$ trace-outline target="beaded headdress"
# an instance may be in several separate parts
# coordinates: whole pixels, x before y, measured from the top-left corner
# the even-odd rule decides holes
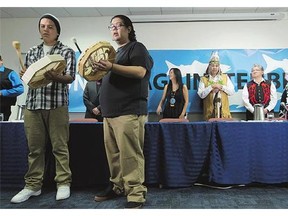
[[[218,53],[218,51],[213,51],[210,58],[209,64],[213,63],[214,64],[220,64],[220,59]]]

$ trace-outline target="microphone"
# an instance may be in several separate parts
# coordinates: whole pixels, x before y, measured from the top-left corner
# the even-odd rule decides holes
[[[220,98],[216,98],[215,101],[215,103],[221,103],[221,99]]]
[[[80,48],[77,43],[77,41],[75,37],[72,37],[71,40],[73,41],[77,48],[81,55],[82,52]]]
[[[215,101],[217,112],[217,116],[214,117],[220,118],[221,117],[220,112],[221,103],[221,99],[217,96],[217,99],[216,97]]]

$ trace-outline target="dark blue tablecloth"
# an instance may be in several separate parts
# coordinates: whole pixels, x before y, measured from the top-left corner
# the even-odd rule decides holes
[[[208,151],[211,139],[212,128],[212,124],[207,122],[187,123],[151,123],[146,124],[145,147],[144,151],[146,162],[146,182],[151,184],[156,183],[169,187],[184,187],[191,186],[195,183],[201,172],[205,161],[208,156]]]
[[[265,183],[281,183],[288,182],[288,122],[205,122],[171,123],[148,122],[146,126],[144,151],[145,159],[145,184],[159,184],[169,187],[185,187],[193,185],[201,174],[204,167],[208,169],[210,180],[220,184],[246,184],[254,182]],[[72,186],[88,186],[100,184],[106,184],[109,180],[109,173],[103,140],[103,123],[71,123],[69,147],[70,153],[70,165],[72,172]],[[23,123],[9,122],[0,122],[1,143],[0,185],[6,187],[13,186],[21,187],[25,184],[23,178],[27,169],[27,145]],[[50,153],[47,157],[47,163],[45,179],[48,183],[53,182],[54,174],[53,157]],[[209,167],[205,167],[208,162]]]
[[[246,184],[255,182],[262,183],[281,183],[288,182],[288,122],[252,122],[221,122],[213,123],[213,136],[211,145],[210,168],[210,180],[220,184]]]
[[[27,161],[28,152],[26,136],[25,136],[23,123],[0,122],[0,130],[1,140],[0,145],[1,148],[0,153],[1,157],[0,162],[0,185],[2,186],[11,187],[16,185],[20,186],[24,185],[24,180],[23,178],[28,168]]]
[[[103,140],[103,128],[102,123],[79,123],[70,123],[70,138],[68,143],[70,155],[70,166],[72,173],[72,186],[87,186],[108,184],[109,178],[109,172]],[[0,122],[1,143],[0,185],[6,187],[23,187],[25,183],[24,180],[24,176],[28,168],[27,162],[28,150],[27,142],[24,130],[24,124],[21,122]],[[55,164],[54,157],[51,150],[51,144],[47,142],[46,150],[44,184],[49,185],[54,184],[55,170]]]
[[[191,186],[197,180],[208,154],[208,150],[211,138],[212,127],[211,123],[206,122],[194,123],[154,123],[152,122],[145,125],[146,130],[145,137],[144,153],[146,161],[145,164],[145,184],[161,184],[168,187],[180,187]],[[70,123],[70,138],[69,142],[70,160],[70,165],[72,173],[72,186],[88,186],[98,184],[106,184],[109,180],[109,171],[103,141],[103,127],[102,123]],[[27,169],[27,144],[25,136],[23,123],[5,122],[7,123],[0,123],[1,133],[1,186],[23,186],[24,182],[23,178]],[[46,169],[44,183],[51,184],[55,175],[54,159],[50,149],[46,157]]]

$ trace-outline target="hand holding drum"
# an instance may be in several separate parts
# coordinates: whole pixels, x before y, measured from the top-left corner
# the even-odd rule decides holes
[[[78,65],[78,70],[80,75],[88,81],[96,81],[102,79],[108,72],[111,68],[113,64],[109,64],[114,62],[116,54],[116,52],[112,45],[108,42],[104,41],[100,41],[87,49],[80,55]]]
[[[29,87],[33,89],[42,87],[47,85],[52,82],[53,79],[63,73],[64,69],[65,71],[66,63],[65,58],[58,54],[55,54],[51,55],[47,55],[30,65],[24,74],[22,78],[22,79]]]

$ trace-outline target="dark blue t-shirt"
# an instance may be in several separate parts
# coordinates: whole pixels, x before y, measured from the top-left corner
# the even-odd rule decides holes
[[[151,72],[153,65],[153,60],[149,54],[145,46],[141,42],[133,41],[135,42],[130,42],[124,46],[119,48],[116,55],[115,63],[126,66],[141,66],[147,69],[145,76],[142,79],[130,78],[122,76],[118,74],[113,73],[113,70],[103,77],[102,81],[102,85],[100,93],[100,100],[102,116],[105,117],[115,117],[119,116],[132,114],[141,115],[146,115],[148,112],[147,104],[148,98],[148,94],[149,80]]]

